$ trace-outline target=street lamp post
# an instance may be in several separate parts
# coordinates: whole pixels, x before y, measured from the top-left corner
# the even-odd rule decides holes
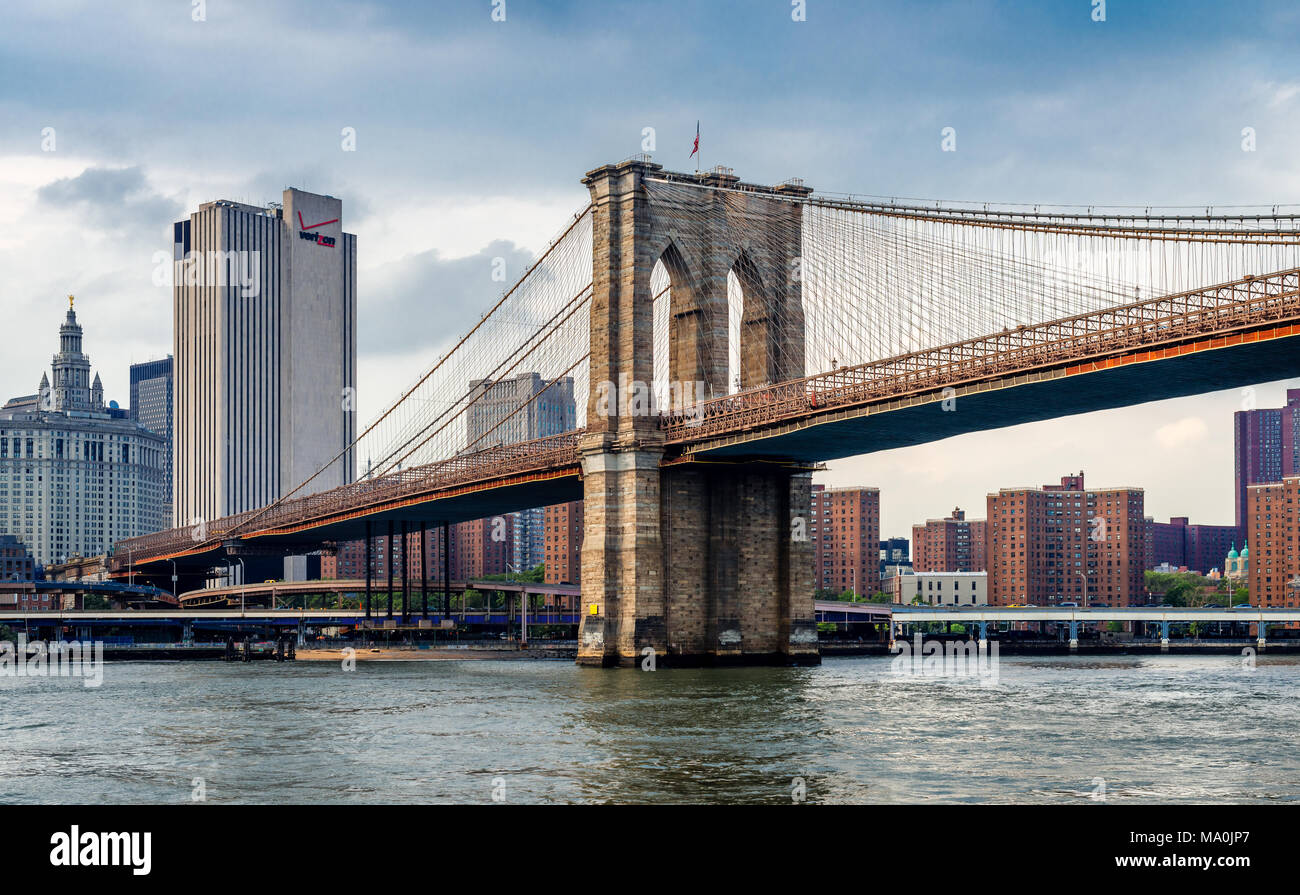
[[[528,596],[526,592],[526,583],[522,581],[522,572],[511,563],[507,561],[506,564],[508,570],[508,574],[513,577],[518,576],[521,587],[520,593],[521,601],[521,624],[520,643],[521,647],[527,644],[527,602]]]
[[[1078,572],[1079,577],[1082,579],[1083,585],[1083,607],[1086,611],[1088,607],[1088,575],[1084,572]]]
[[[240,585],[241,589],[241,614],[246,612],[246,580],[246,568],[242,557],[236,557],[241,567]],[[233,566],[230,566],[231,574],[233,578]]]

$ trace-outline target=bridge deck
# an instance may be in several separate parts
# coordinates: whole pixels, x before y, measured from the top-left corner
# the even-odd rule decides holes
[[[671,450],[685,458],[778,459],[806,463],[894,448],[991,428],[1234,387],[1300,374],[1300,268],[1050,322],[709,401],[662,421]],[[125,541],[107,561],[112,575],[119,578],[144,568],[160,572],[168,561],[199,569],[223,562],[232,538],[243,549],[304,553],[324,543],[362,538],[368,522],[453,523],[582,497],[577,431],[533,442],[505,445],[284,502],[273,507],[207,523],[202,529],[178,529]]]

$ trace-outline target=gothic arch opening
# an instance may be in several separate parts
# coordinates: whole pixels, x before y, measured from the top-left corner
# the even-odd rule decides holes
[[[781,343],[781,331],[774,299],[757,266],[748,253],[742,250],[733,263],[728,275],[729,343],[729,382],[732,391],[766,386],[778,381],[779,356],[784,347]]]
[[[656,407],[662,408],[667,407],[670,371],[669,330],[671,299],[671,278],[661,256],[655,264],[651,274],[650,289],[652,300],[653,356],[653,393]]]
[[[653,303],[652,311],[654,356],[653,360],[654,380],[652,391],[657,407],[667,410],[680,410],[706,398],[721,386],[721,373],[710,372],[717,368],[714,326],[705,310],[705,298],[681,251],[671,240],[660,255],[651,272],[650,292]]]

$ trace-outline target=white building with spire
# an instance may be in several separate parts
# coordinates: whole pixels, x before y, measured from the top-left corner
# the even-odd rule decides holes
[[[46,565],[104,553],[117,541],[165,528],[165,439],[130,419],[127,412],[104,400],[103,385],[82,348],[83,333],[69,295],[69,310],[59,330],[59,350],[53,357],[51,370],[42,374],[36,394],[13,398],[0,409],[0,535],[11,535],[27,547],[38,565]]]

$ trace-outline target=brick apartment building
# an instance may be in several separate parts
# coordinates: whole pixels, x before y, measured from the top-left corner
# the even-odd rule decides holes
[[[1248,490],[1251,485],[1280,482],[1286,477],[1300,475],[1300,389],[1287,390],[1285,407],[1237,411],[1234,415],[1235,487],[1237,541],[1246,535],[1248,510]]]
[[[916,572],[980,572],[986,569],[986,524],[984,519],[967,520],[964,510],[957,508],[946,519],[929,519],[926,523],[913,526],[912,549],[912,563]]]
[[[1092,605],[1124,606],[1145,604],[1146,519],[1144,513],[1144,491],[1134,488],[1085,489],[1083,472],[1061,478],[1061,483],[1040,488],[1003,489],[987,497],[987,554],[989,605],[1050,605],[1069,602]]]
[[[505,541],[492,542],[492,518],[453,525],[449,536],[450,578],[458,581],[506,572],[504,563],[510,556],[510,517],[502,517],[505,524]],[[425,555],[421,557],[419,528],[407,533],[407,568],[412,579],[418,579],[426,568],[429,582],[441,581],[443,574],[443,536],[441,527],[430,526],[428,530]],[[362,579],[366,577],[364,540],[340,542],[335,556],[322,556],[321,561],[321,579]],[[395,581],[402,578],[401,535],[396,533],[390,545],[385,526],[372,540],[371,557],[371,574],[375,582],[386,581],[390,562],[393,566]],[[482,542],[484,529],[487,533],[488,544],[485,548]]]
[[[870,596],[880,590],[880,497],[878,488],[858,487],[829,488],[814,484],[812,496],[812,516],[808,524],[808,535],[814,543],[814,588],[841,593],[850,589],[862,596]]]
[[[544,514],[544,543],[545,583],[580,584],[581,550],[583,535],[583,501],[574,501],[546,507]]]
[[[1252,605],[1268,608],[1296,608],[1300,603],[1300,544],[1297,540],[1300,492],[1300,476],[1289,476],[1277,483],[1253,485],[1248,488],[1247,539],[1250,555],[1247,581]]]
[[[450,577],[457,582],[501,574],[530,571],[516,557],[517,543],[514,514],[453,524],[449,537]],[[583,518],[582,500],[544,508],[545,529],[544,544],[545,582],[552,583],[579,584]],[[426,567],[430,582],[440,581],[443,573],[443,540],[441,527],[429,526],[426,553],[420,556],[418,529],[407,533],[408,566],[411,578],[419,578]],[[365,546],[362,540],[341,543],[335,556],[321,557],[322,579],[363,579],[365,575]],[[386,580],[389,562],[393,563],[395,578],[401,579],[401,535],[395,536],[390,550],[385,526],[380,535],[374,538],[372,549],[372,575],[377,582]]]
[[[1235,525],[1213,525],[1191,524],[1188,517],[1174,517],[1166,524],[1147,518],[1147,554],[1145,568],[1153,569],[1165,563],[1176,568],[1184,567],[1204,575],[1217,568],[1222,572],[1223,561],[1235,542],[1239,546],[1242,536]]]

